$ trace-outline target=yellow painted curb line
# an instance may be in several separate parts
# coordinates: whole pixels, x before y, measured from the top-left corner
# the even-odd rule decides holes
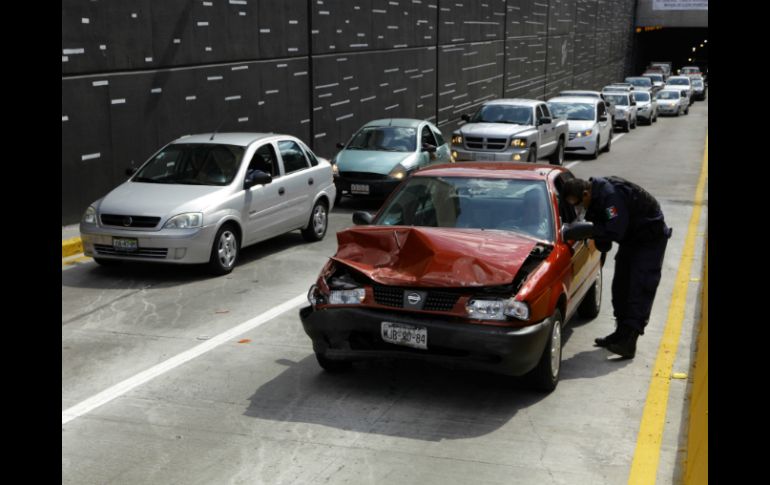
[[[78,254],[83,252],[83,246],[80,237],[76,237],[62,241],[62,258]]]
[[[667,409],[671,374],[676,355],[685,313],[686,298],[694,255],[697,229],[701,214],[708,164],[708,136],[706,136],[705,146],[701,172],[695,193],[694,208],[689,224],[683,252],[680,261],[663,336],[658,351],[637,438],[637,443],[627,484],[632,485],[650,485],[656,482],[660,451]]]

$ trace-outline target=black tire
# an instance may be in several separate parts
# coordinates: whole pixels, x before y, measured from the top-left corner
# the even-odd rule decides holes
[[[320,199],[315,203],[311,212],[307,227],[301,231],[304,239],[309,242],[315,242],[323,239],[328,229],[328,206],[324,199]]]
[[[317,352],[315,352],[316,358],[319,364],[326,372],[333,373],[340,373],[348,370],[352,368],[352,362],[348,361],[344,361],[332,360],[328,359],[323,355]]]
[[[553,154],[549,158],[550,164],[559,166],[563,165],[565,148],[564,143],[564,138],[560,137],[558,142],[557,147]]]
[[[536,145],[532,145],[530,148],[529,155],[527,161],[527,162],[532,163],[537,163],[538,158],[537,157],[537,149]]]
[[[628,122],[625,122],[623,130],[625,133],[629,133],[631,129],[630,125],[630,121],[626,121]]]
[[[587,292],[577,310],[579,315],[584,318],[595,318],[599,314],[601,306],[602,286],[602,271],[600,268],[596,279],[590,290]]]
[[[342,190],[338,188],[336,192],[335,198],[334,205],[337,206],[339,205],[343,197]]]
[[[597,159],[601,150],[600,148],[601,144],[601,140],[600,136],[597,136],[595,152],[594,153],[590,155],[589,159],[593,160]]]
[[[236,229],[236,226],[231,223],[225,223],[217,232],[213,242],[212,247],[209,264],[209,269],[211,273],[217,276],[228,274],[231,272],[237,263],[240,252],[240,246],[239,235]]]
[[[687,115],[689,114],[689,104],[688,106],[685,110],[684,114]]]
[[[611,130],[609,137],[609,139],[603,151],[608,153],[609,151],[610,153],[612,139],[614,135],[614,134]]]
[[[631,124],[630,128],[632,129],[636,129],[637,128],[638,120],[636,119],[633,120],[635,121]]]
[[[112,267],[121,265],[124,261],[109,259],[99,258],[93,257],[94,261],[98,264],[102,266],[108,267]]]
[[[531,371],[527,375],[531,385],[534,389],[545,392],[550,392],[554,390],[558,383],[561,369],[562,347],[561,333],[562,327],[562,318],[560,310],[556,309],[551,318],[553,323],[549,332],[545,347],[537,366]],[[553,354],[558,351],[558,355]]]

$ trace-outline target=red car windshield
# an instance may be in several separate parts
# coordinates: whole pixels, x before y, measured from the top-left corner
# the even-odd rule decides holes
[[[403,184],[374,222],[378,225],[395,225],[513,231],[548,241],[555,240],[553,217],[545,182],[541,180],[502,179],[459,177],[434,177],[420,176],[411,178]]]

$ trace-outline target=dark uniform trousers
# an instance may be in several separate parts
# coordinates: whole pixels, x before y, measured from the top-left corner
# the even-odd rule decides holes
[[[649,319],[657,288],[661,278],[662,266],[668,238],[663,237],[654,241],[644,242],[619,244],[617,253],[615,257],[615,272],[612,284],[612,301],[615,317],[619,324],[630,326],[642,334]]]

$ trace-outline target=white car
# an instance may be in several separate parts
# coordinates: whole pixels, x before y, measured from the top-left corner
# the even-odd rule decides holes
[[[620,126],[626,132],[636,128],[637,124],[637,107],[633,91],[626,91],[624,92],[603,92],[604,100],[611,103],[615,106],[615,125]]]
[[[330,162],[317,157],[300,139],[287,135],[252,133],[223,133],[185,136],[175,140],[158,151],[127,181],[87,208],[79,225],[85,255],[104,265],[124,261],[143,261],[185,264],[208,263],[214,275],[232,272],[242,248],[299,228],[307,241],[323,240],[327,229],[329,212],[333,206],[336,194]]]
[[[637,117],[640,122],[644,121],[648,126],[657,121],[658,113],[658,104],[654,94],[647,90],[634,91],[634,98],[637,104]]]
[[[658,105],[658,113],[661,115],[672,115],[679,116],[682,114],[688,114],[689,110],[689,102],[686,96],[683,94],[685,90],[675,89],[664,89],[657,93],[656,98]]]
[[[672,88],[687,91],[686,95],[688,99],[688,104],[692,104],[694,101],[693,97],[694,91],[691,80],[689,76],[674,76],[669,78],[666,84],[664,89],[668,89]]]
[[[610,151],[613,130],[612,121],[609,116],[605,103],[602,99],[585,97],[578,97],[560,96],[548,100],[548,106],[553,116],[567,120],[569,127],[569,139],[565,151],[578,154],[587,154],[593,159],[597,158],[601,151]]]

